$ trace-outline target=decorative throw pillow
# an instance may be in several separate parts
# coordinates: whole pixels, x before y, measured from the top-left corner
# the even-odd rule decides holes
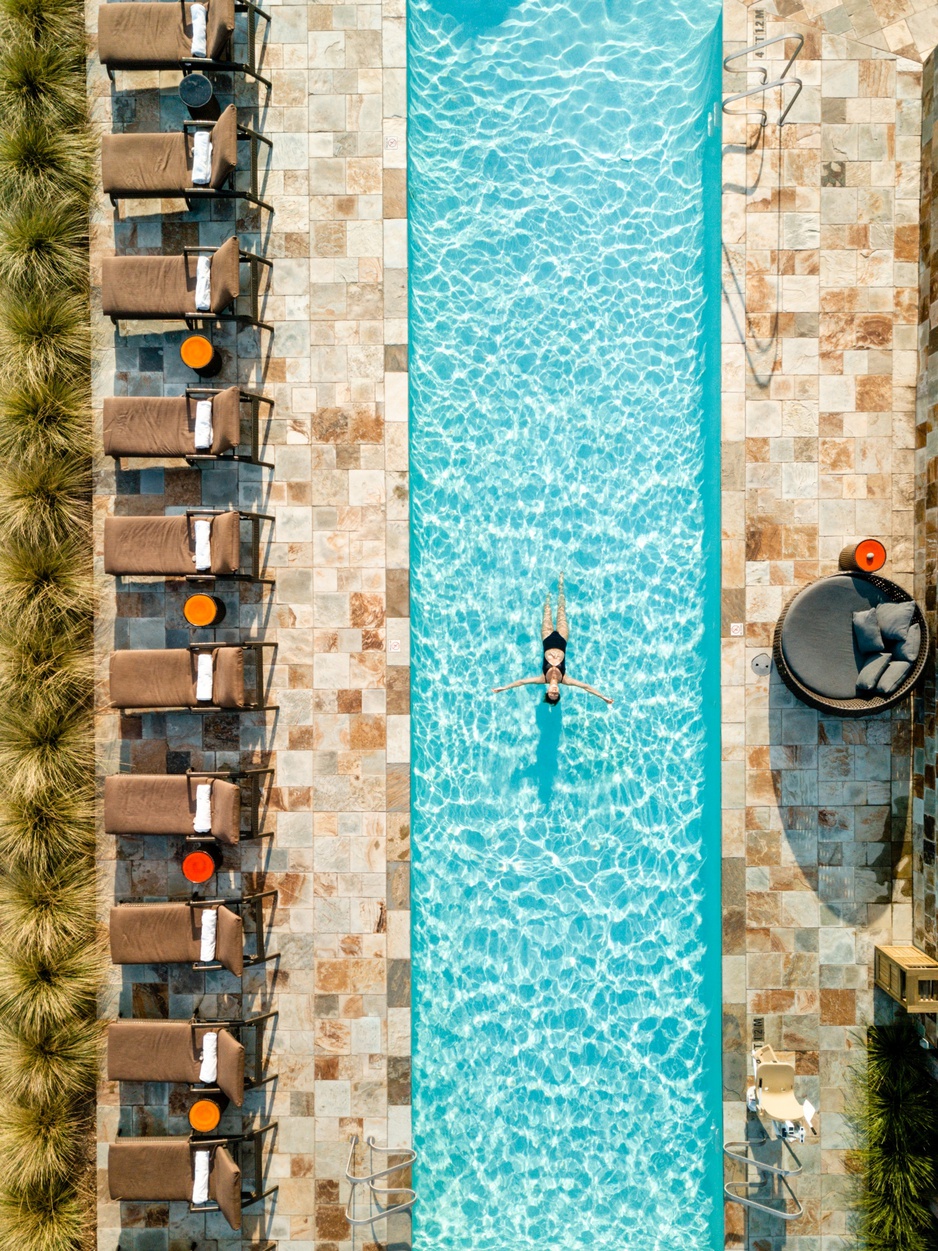
[[[853,613],[853,626],[856,643],[861,653],[878,653],[884,651],[885,647],[876,608]]]
[[[888,696],[895,692],[907,676],[912,667],[910,662],[901,660],[892,660],[885,669],[876,687],[876,694],[883,696]]]
[[[916,621],[909,626],[904,639],[893,649],[893,659],[908,661],[914,664],[918,658],[921,645],[921,627]]]
[[[873,692],[879,680],[890,663],[892,658],[889,652],[882,652],[869,658],[858,676],[856,685],[858,694],[867,695]]]
[[[883,637],[888,641],[902,641],[912,622],[915,609],[914,601],[906,601],[901,603],[884,602],[879,604],[875,610],[879,626]]]

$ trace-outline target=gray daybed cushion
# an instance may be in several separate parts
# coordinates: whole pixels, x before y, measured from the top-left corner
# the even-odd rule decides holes
[[[914,617],[914,604],[910,601],[898,603],[890,602],[880,604],[877,610],[877,617],[881,631],[886,642],[900,642],[904,640]]]
[[[885,697],[891,695],[905,680],[912,667],[910,661],[900,660],[892,660],[885,669],[876,686],[875,694]]]
[[[785,662],[792,674],[801,684],[817,694],[828,699],[851,700],[857,698],[857,678],[868,659],[857,646],[853,626],[853,613],[866,610],[882,602],[884,596],[873,583],[844,572],[813,583],[796,596],[788,609],[781,632],[781,647]]]
[[[895,645],[892,654],[894,660],[902,660],[913,663],[917,661],[921,647],[921,627],[917,622],[913,622],[906,632],[904,639]]]
[[[877,616],[877,609],[873,608],[853,613],[853,624],[857,645],[862,653],[882,653],[885,649],[882,632]]]
[[[859,694],[873,694],[879,680],[891,662],[893,656],[888,652],[881,652],[875,655],[863,657],[866,662],[856,681],[856,689]]]

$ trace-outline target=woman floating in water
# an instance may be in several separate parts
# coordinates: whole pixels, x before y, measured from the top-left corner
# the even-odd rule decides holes
[[[549,592],[545,602],[542,621],[543,666],[541,674],[515,681],[505,686],[492,688],[497,693],[528,684],[547,684],[546,700],[554,705],[560,700],[560,684],[581,689],[596,696],[611,705],[613,701],[591,686],[573,678],[566,673],[565,652],[569,634],[569,627],[566,615],[563,573],[558,579],[558,604],[556,630],[553,624]]]

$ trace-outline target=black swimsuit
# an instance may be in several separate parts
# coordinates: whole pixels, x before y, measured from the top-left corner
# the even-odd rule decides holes
[[[542,672],[546,676],[551,667],[559,670],[561,676],[565,676],[566,669],[565,664],[565,654],[559,665],[551,665],[546,658],[546,651],[554,649],[559,650],[564,653],[566,648],[567,640],[555,630],[543,640],[543,648],[545,655],[543,662]]]

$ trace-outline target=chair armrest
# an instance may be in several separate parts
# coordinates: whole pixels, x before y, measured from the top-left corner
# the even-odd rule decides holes
[[[264,18],[269,23],[270,19],[270,15],[260,7],[249,0],[239,0],[235,5],[236,11],[247,12],[252,12],[257,16]]]
[[[274,144],[271,139],[261,134],[250,128],[238,125],[238,138],[245,140],[254,139],[265,144],[272,149]]]
[[[239,255],[239,259],[241,263],[245,263],[256,262],[272,269],[272,261],[269,259],[244,250],[240,250]],[[207,249],[213,251],[218,249]]]
[[[183,122],[183,132],[198,129],[213,129],[215,125],[215,121],[207,120],[189,119]]]

